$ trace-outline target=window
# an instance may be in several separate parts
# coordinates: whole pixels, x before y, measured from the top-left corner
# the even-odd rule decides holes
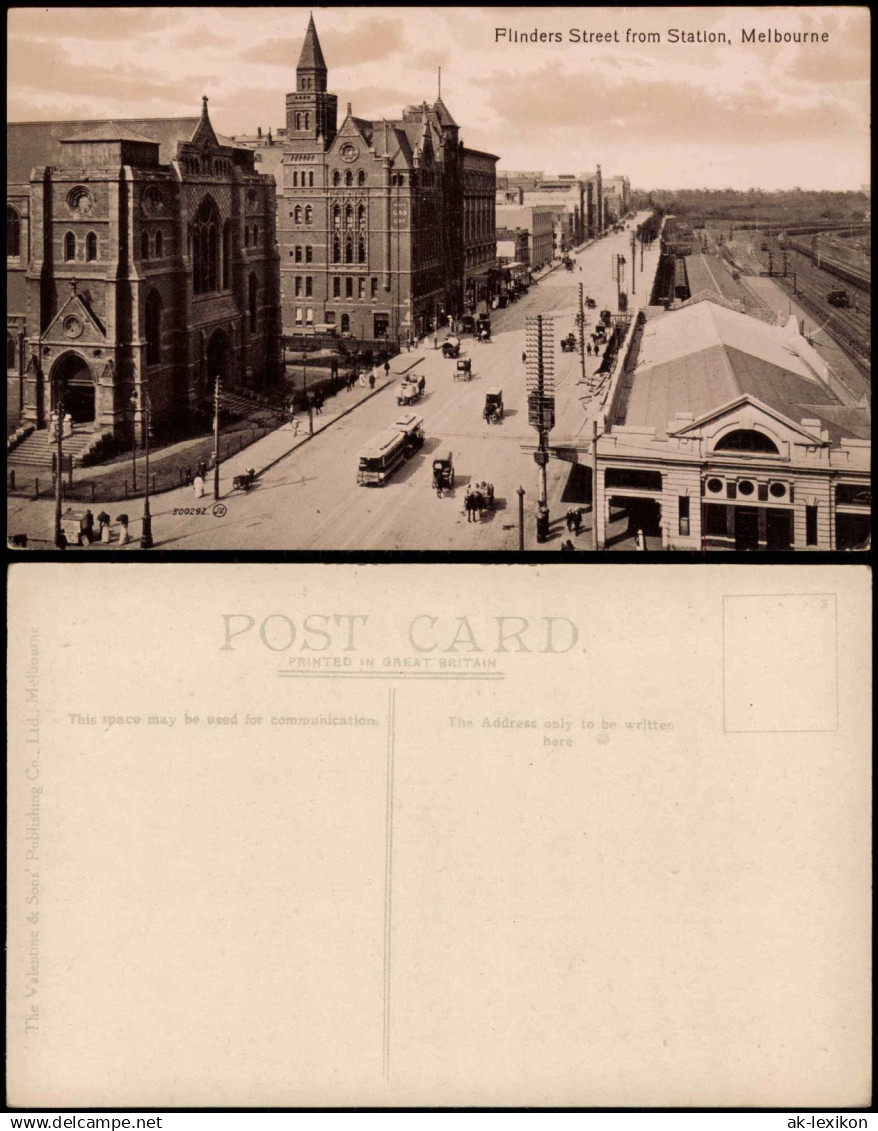
[[[7,207],[7,257],[20,257],[20,233],[21,225],[19,213],[14,207]]]
[[[726,434],[715,446],[714,451],[728,451],[779,454],[776,446],[766,435],[751,429],[739,429]]]
[[[366,211],[365,206],[361,204],[357,209],[357,227],[360,232],[365,232],[366,228]]]
[[[76,257],[76,240],[74,235],[71,231],[65,234],[64,245],[64,257],[66,262],[74,261]]]
[[[162,304],[160,296],[157,291],[152,290],[147,298],[145,314],[146,360],[147,365],[155,365],[161,362],[161,320]]]
[[[305,262],[309,263],[313,262],[313,245],[306,245],[305,250]]]
[[[310,308],[306,308],[306,325],[313,325],[314,315],[313,308],[308,307]]]
[[[354,213],[353,206],[349,204],[345,210],[345,226],[347,230],[353,229],[354,223]]]
[[[345,240],[345,263],[354,263],[354,258],[353,241],[351,236],[347,236]]]
[[[304,118],[304,130],[310,130],[310,113],[305,111]]]
[[[303,321],[303,308],[296,308],[295,315],[295,322],[297,325],[301,325]]]
[[[218,289],[220,281],[220,221],[218,209],[212,198],[208,196],[202,202],[197,211],[193,228],[193,290],[196,295],[213,292]]]
[[[298,172],[293,170],[292,177],[292,183],[293,187],[298,187]]]
[[[310,205],[305,207],[305,223],[309,225],[313,222],[313,209]]]
[[[294,211],[294,222],[301,225],[303,212],[302,207],[297,205]]]
[[[144,231],[141,235],[141,258],[144,260],[149,260],[150,256],[150,244],[148,232]]]
[[[341,319],[341,333],[350,333],[350,317],[348,313],[343,313]]]
[[[361,300],[365,298],[366,290],[366,282],[365,278],[360,277],[358,281],[358,296]]]
[[[340,172],[337,170],[335,170],[332,175],[332,185],[337,188],[340,184],[341,180]]]
[[[295,297],[301,297],[302,293],[302,276],[296,276],[294,282],[294,293]]]
[[[341,297],[341,281],[340,277],[336,276],[333,279],[333,297],[337,298]]]
[[[258,225],[254,225],[253,230],[253,245],[254,247],[258,246],[259,242],[259,238],[260,232]]]
[[[16,345],[14,337],[9,333],[7,333],[7,372],[16,370]]]
[[[373,299],[377,298],[378,290],[378,279],[373,277],[371,280],[371,296]]]
[[[326,310],[324,316],[327,324],[334,325],[336,321],[336,315],[334,311],[330,311]]]
[[[97,260],[97,237],[95,233],[89,232],[86,238],[86,260],[90,262]]]
[[[231,288],[231,224],[227,220],[223,228],[222,265],[222,287],[225,291]]]
[[[816,546],[818,543],[818,506],[806,506],[805,511],[806,525],[806,546]]]
[[[353,298],[353,277],[346,277],[345,284],[345,290],[346,298]]]
[[[298,131],[302,129],[302,125],[303,115],[300,113],[296,113],[295,118],[295,129]]]
[[[362,264],[366,264],[366,246],[365,239],[361,236],[358,240],[358,263]]]
[[[249,278],[248,298],[249,324],[250,333],[254,335],[257,331],[257,312],[258,282],[255,274],[251,274]]]
[[[309,187],[314,187],[314,174],[311,170],[308,175],[309,181]]]
[[[357,184],[361,187],[365,185],[366,181],[366,176],[364,171],[360,170],[357,175]]]
[[[296,245],[295,250],[295,263],[302,263],[302,248],[300,245]]]
[[[350,188],[353,184],[353,175],[351,171],[347,170],[345,174],[345,186]]]
[[[313,277],[308,275],[305,279],[305,297],[313,297]]]
[[[682,536],[689,536],[690,532],[690,501],[688,496],[678,496],[679,512],[679,534]]]
[[[338,235],[334,235],[332,242],[332,263],[341,263],[341,243]]]

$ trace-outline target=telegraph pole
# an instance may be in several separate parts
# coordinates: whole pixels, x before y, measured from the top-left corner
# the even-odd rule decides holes
[[[635,234],[632,230],[631,238],[632,272],[632,296],[636,293],[635,273],[636,265],[636,253]]]
[[[583,285],[581,282],[578,287],[579,291],[579,341],[581,364],[581,381],[585,382],[587,378],[585,358],[586,354],[585,347],[585,331],[584,294]]]
[[[548,537],[549,515],[547,504],[547,475],[546,468],[549,460],[548,435],[554,425],[555,419],[553,334],[548,334],[548,348],[544,334],[544,324],[552,325],[551,316],[539,315],[528,317],[526,324],[527,366],[526,377],[529,423],[537,430],[539,438],[538,450],[533,455],[538,468],[538,499],[537,542],[545,542]]]
[[[62,529],[61,525],[62,503],[62,471],[63,449],[62,439],[63,435],[63,382],[56,378],[55,386],[56,418],[56,452],[55,505],[55,545],[57,549],[62,549]]]
[[[220,497],[220,476],[219,465],[220,461],[219,440],[219,433],[221,385],[221,380],[217,374],[215,386],[214,443],[214,497],[217,501]]]

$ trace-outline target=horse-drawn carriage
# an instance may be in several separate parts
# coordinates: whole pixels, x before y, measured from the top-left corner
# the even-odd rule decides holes
[[[596,308],[596,301],[592,297],[588,296],[585,299],[585,306],[590,309]]]
[[[471,485],[467,488],[464,500],[464,509],[468,521],[476,521],[481,520],[483,512],[487,510],[493,511],[495,506],[494,487],[492,483],[480,482]]]
[[[255,469],[251,468],[244,473],[234,476],[232,485],[234,490],[238,490],[249,491],[254,485],[256,481],[256,474]]]
[[[566,337],[561,340],[561,348],[562,352],[575,352],[576,348],[576,340],[575,335],[571,332]]]
[[[444,358],[455,358],[459,357],[460,349],[460,341],[458,337],[451,335],[443,342],[442,349],[442,354]]]
[[[93,519],[90,510],[82,511],[68,507],[61,517],[61,530],[66,539],[68,544],[88,546],[91,542],[93,534]]]
[[[432,481],[434,489],[438,492],[453,488],[454,480],[454,474],[452,452],[448,451],[434,457],[432,468]]]
[[[485,405],[483,413],[486,423],[498,422],[503,419],[504,414],[503,397],[502,389],[499,387],[492,387],[486,391]]]
[[[423,391],[423,386],[422,381],[408,378],[399,385],[397,395],[397,401],[398,405],[409,405],[414,403],[420,399]]]
[[[472,375],[470,358],[459,358],[457,361],[454,377],[455,380],[470,380]]]
[[[491,340],[491,325],[490,318],[486,315],[480,315],[476,324],[475,333],[478,341],[485,343]]]

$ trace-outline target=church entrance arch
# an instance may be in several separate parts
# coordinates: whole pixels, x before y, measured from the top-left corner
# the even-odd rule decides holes
[[[56,361],[51,370],[49,380],[51,407],[54,412],[59,385],[63,390],[63,412],[70,415],[74,424],[92,423],[95,419],[96,402],[95,397],[95,377],[86,360],[74,353],[68,353]]]
[[[207,385],[208,391],[212,392],[215,387],[216,378],[219,377],[223,387],[228,387],[231,375],[231,352],[228,334],[223,329],[218,329],[213,332],[208,342],[206,354],[207,374]]]

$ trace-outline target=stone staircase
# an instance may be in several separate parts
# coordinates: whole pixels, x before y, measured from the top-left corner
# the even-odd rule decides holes
[[[7,462],[12,467],[51,471],[54,453],[58,450],[56,444],[50,444],[48,438],[48,428],[35,431],[8,455]],[[98,438],[98,434],[90,430],[79,430],[74,428],[72,435],[63,440],[63,449],[64,465],[66,469],[68,458],[73,455],[73,466],[81,466],[81,458],[85,451],[91,447]]]

